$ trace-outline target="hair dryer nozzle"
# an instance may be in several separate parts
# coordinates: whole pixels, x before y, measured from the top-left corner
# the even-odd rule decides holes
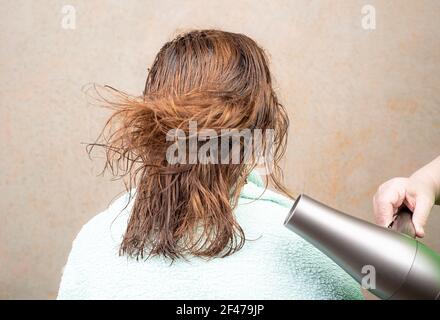
[[[438,299],[440,294],[440,256],[432,250],[415,239],[389,229],[383,228],[333,209],[304,195],[300,195],[296,200],[285,221],[286,227],[298,234],[333,260],[366,289],[382,299]]]

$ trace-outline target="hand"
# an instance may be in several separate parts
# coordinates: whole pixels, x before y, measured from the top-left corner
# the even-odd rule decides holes
[[[376,223],[382,226],[386,227],[392,222],[399,207],[404,203],[413,213],[412,220],[418,237],[424,237],[425,233],[424,228],[431,210],[436,201],[436,182],[431,180],[431,176],[421,172],[417,172],[409,178],[394,178],[382,184],[378,189],[373,199],[374,212]]]

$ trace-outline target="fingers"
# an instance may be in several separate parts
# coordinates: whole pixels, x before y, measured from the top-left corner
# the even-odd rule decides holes
[[[373,199],[373,203],[376,223],[385,227],[389,226],[402,203],[405,203],[413,213],[412,220],[418,237],[425,237],[425,232],[424,228],[433,205],[435,201],[435,195],[432,190],[432,185],[426,182],[426,179],[416,178],[413,176],[410,178],[395,178],[388,181],[380,186]]]
[[[416,230],[416,235],[419,237],[424,237],[425,235],[424,227],[425,227],[431,209],[433,205],[432,200],[431,202],[428,198],[422,197],[418,197],[416,201],[415,208],[414,210],[412,219],[414,226]]]
[[[376,201],[374,205],[375,219],[376,224],[386,227],[392,223],[394,214],[394,209],[393,205],[389,202],[385,201],[381,200],[383,201]]]
[[[382,185],[379,188],[373,199],[373,206],[375,215],[375,219],[377,224],[385,227],[389,226],[392,221],[397,210],[402,204],[405,199],[407,178],[395,178],[386,182]]]

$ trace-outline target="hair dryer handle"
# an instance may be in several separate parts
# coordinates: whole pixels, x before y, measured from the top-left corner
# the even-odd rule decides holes
[[[392,223],[390,224],[388,228],[398,232],[403,233],[413,238],[416,238],[416,231],[414,225],[412,221],[412,213],[410,209],[404,205],[402,205],[399,209]]]

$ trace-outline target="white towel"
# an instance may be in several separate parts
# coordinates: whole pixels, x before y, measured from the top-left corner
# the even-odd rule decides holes
[[[63,273],[58,295],[58,299],[362,299],[359,285],[337,265],[319,251],[283,226],[283,222],[292,204],[290,200],[270,190],[263,191],[261,178],[254,172],[248,177],[248,183],[244,186],[235,212],[236,218],[245,233],[247,240],[243,248],[231,256],[209,260],[193,257],[187,261],[178,260],[173,263],[161,257],[154,257],[144,261],[139,261],[118,255],[118,249],[126,227],[133,201],[128,203],[128,193],[118,199],[103,212],[97,215],[84,225],[74,241],[68,260]],[[128,204],[127,209],[122,210]]]

